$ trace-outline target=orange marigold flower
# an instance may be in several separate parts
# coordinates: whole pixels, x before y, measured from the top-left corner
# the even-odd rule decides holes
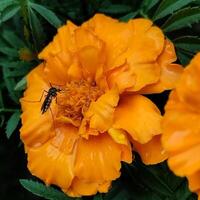
[[[169,166],[174,172],[177,175],[182,176],[186,176],[189,181],[189,187],[191,191],[196,192],[200,195],[200,155],[199,157],[200,149],[200,122],[199,124],[200,116],[200,53],[198,53],[193,59],[189,65],[184,69],[184,72],[178,82],[175,90],[171,92],[170,97],[165,108],[166,112],[164,116],[163,129],[164,133],[163,134],[162,140],[164,148],[169,152],[169,158],[168,162]]]
[[[60,186],[63,191],[71,196],[91,195],[100,192],[107,192],[112,181],[120,176],[121,161],[129,163],[133,160],[131,142],[135,151],[139,152],[145,164],[154,164],[165,160],[167,156],[161,147],[160,138],[162,117],[158,108],[146,97],[141,94],[158,93],[173,87],[182,70],[181,66],[171,63],[177,60],[173,44],[165,38],[161,30],[146,19],[137,19],[124,23],[101,14],[97,14],[91,19],[79,27],[70,22],[58,29],[58,33],[50,44],[39,54],[39,58],[45,61],[30,72],[27,78],[28,86],[21,101],[23,113],[22,118],[21,139],[23,140],[28,157],[28,167],[32,174],[40,178],[47,184],[54,184]],[[53,100],[51,104],[51,110],[41,114],[41,102],[31,103],[27,101],[39,99],[43,91],[50,89],[49,82],[61,87],[61,91],[57,93],[57,102]]]

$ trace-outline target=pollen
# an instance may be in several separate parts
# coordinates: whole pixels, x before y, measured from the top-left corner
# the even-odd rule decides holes
[[[61,118],[68,122],[69,121],[73,123],[73,125],[80,126],[81,121],[89,107],[91,102],[93,102],[97,100],[103,93],[103,91],[97,86],[95,82],[90,83],[90,82],[83,80],[79,81],[72,81],[67,83],[65,87],[62,91],[58,96],[57,102],[58,108],[58,115],[57,113],[58,118]]]

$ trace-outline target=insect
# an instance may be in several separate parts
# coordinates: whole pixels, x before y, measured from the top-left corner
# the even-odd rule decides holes
[[[63,90],[57,87],[53,86],[52,85],[50,82],[50,86],[51,86],[48,90],[47,92],[47,90],[43,90],[43,92],[40,98],[41,99],[36,101],[24,100],[23,98],[23,101],[28,102],[34,103],[39,102],[41,102],[42,99],[45,93],[46,93],[45,98],[42,104],[40,109],[42,114],[44,114],[49,108],[51,112],[51,108],[50,107],[53,99],[57,97],[57,93],[62,91]],[[57,103],[57,98],[56,101]]]
[[[61,89],[54,87],[53,88],[52,84],[48,91],[44,90],[43,94],[45,91],[47,94],[42,104],[41,109],[42,114],[43,114],[49,109],[53,98],[56,98],[57,94],[57,92],[60,92],[61,90]]]

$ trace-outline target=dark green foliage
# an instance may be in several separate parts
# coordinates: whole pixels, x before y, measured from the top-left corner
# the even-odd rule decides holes
[[[189,26],[194,23],[198,23],[200,20],[200,8],[198,7],[191,8],[189,7],[184,9],[183,9],[174,14],[166,21],[162,27],[162,29],[166,32],[168,32],[176,30]]]
[[[32,193],[49,200],[72,200],[72,198],[66,196],[63,192],[61,192],[58,190],[54,188],[49,186],[49,187],[44,185],[44,184],[31,180],[21,179],[20,182],[22,186]],[[79,198],[73,198],[75,200],[81,199]]]
[[[19,111],[15,111],[11,116],[7,122],[6,129],[6,134],[8,139],[9,139],[16,128],[19,122],[20,118],[20,113]]]
[[[26,76],[30,70],[41,62],[37,59],[37,55],[56,33],[58,28],[68,20],[78,25],[87,20],[95,14],[100,12],[123,21],[127,21],[133,18],[143,17],[151,19],[156,25],[162,28],[166,35],[175,45],[178,61],[184,66],[188,64],[190,60],[200,49],[200,0],[75,0],[71,1],[53,0],[0,0],[0,126],[1,130],[0,143],[0,154],[1,158],[0,173],[0,200],[14,199],[18,200],[49,199],[56,200],[73,199],[68,197],[58,189],[52,186],[48,187],[37,181],[29,180],[24,180],[31,178],[26,171],[26,167],[24,151],[19,139],[20,115],[20,107],[19,100],[22,96],[23,92],[26,87]],[[113,182],[112,187],[107,194],[100,194],[90,197],[83,197],[82,200],[172,200],[197,200],[196,195],[189,192],[187,181],[173,175],[167,167],[166,163],[153,166],[146,166],[142,164],[138,156],[131,165],[123,164],[121,177],[117,180]],[[163,106],[167,99],[168,94],[164,93],[161,95],[149,95],[148,97],[153,100],[163,113]],[[20,178],[24,178],[20,182],[25,188],[40,197],[34,196],[27,192],[23,188],[19,183]],[[29,52],[29,58],[23,57],[23,52]],[[8,176],[7,173],[12,173],[12,176]]]

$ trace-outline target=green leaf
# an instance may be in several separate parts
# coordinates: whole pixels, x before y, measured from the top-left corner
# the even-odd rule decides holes
[[[23,77],[16,85],[14,89],[15,90],[20,91],[25,89],[26,87],[26,82],[27,84],[26,79],[26,77]]]
[[[102,194],[96,194],[93,199],[94,200],[103,200],[103,198]]]
[[[118,19],[121,21],[127,22],[128,21],[131,19],[133,19],[138,13],[138,11],[134,12],[131,12],[120,18]]]
[[[9,93],[9,95],[13,101],[17,104],[19,103],[18,98],[19,100],[19,95],[15,90],[14,92],[14,88],[16,84],[14,79],[13,78],[9,78],[7,77],[10,72],[9,68],[7,67],[3,67],[2,69],[4,81],[7,89]]]
[[[0,47],[0,52],[10,57],[15,57],[15,58],[19,56],[18,51],[15,49],[7,47]]]
[[[44,37],[44,33],[43,28],[37,16],[34,11],[30,7],[29,9],[29,19],[30,27],[32,32],[32,36],[34,43],[35,49],[37,52],[40,51],[43,46],[44,40],[43,35]]]
[[[177,49],[178,48],[183,49],[183,50],[188,51],[192,53],[196,53],[200,51],[200,38],[193,36],[185,36],[177,38],[173,41]]]
[[[166,195],[170,195],[174,193],[173,192],[171,189],[160,177],[153,173],[152,172],[151,170],[142,164],[137,164],[140,169],[141,167],[142,172],[138,175],[140,176],[142,180],[141,181],[148,187],[154,191],[158,192],[156,193],[163,195],[161,194],[168,196]],[[153,183],[153,184],[150,183],[154,182]]]
[[[22,47],[26,46],[22,39],[19,38],[14,32],[14,31],[9,30],[5,29],[1,32],[3,33],[1,34],[4,40],[13,47],[17,49],[21,47]]]
[[[12,114],[7,123],[6,128],[6,135],[8,139],[10,138],[12,134],[15,130],[16,129],[18,124],[20,120],[20,113],[21,112],[17,111],[16,112]]]
[[[193,8],[186,8],[179,11],[173,14],[165,23],[162,27],[162,28],[164,31],[165,32],[169,32],[175,30],[176,30],[189,26],[191,26],[191,24],[196,23],[200,21],[200,9],[199,7],[195,7]]]
[[[185,181],[183,181],[179,188],[178,187],[175,194],[176,198],[176,199],[187,200],[188,198],[189,196],[190,198],[191,193],[188,188],[187,182]]]
[[[162,0],[162,1],[159,6],[154,15],[153,18],[154,21],[164,17],[168,15],[173,13],[175,11],[189,4],[193,1],[195,0]]]
[[[0,26],[1,24],[2,23],[12,18],[20,9],[19,5],[15,4],[17,5],[13,5],[6,8],[0,15]]]
[[[152,8],[160,1],[158,0],[143,0],[141,5],[140,8],[142,11],[143,9],[143,13],[146,13]]]
[[[26,189],[36,195],[44,198],[50,200],[77,200],[82,198],[71,198],[67,196],[62,192],[59,191],[59,190],[52,188],[54,187],[46,186],[43,184],[32,180],[20,179],[20,184]]]
[[[180,49],[177,49],[176,54],[177,52],[177,56],[181,64],[184,66],[188,65],[192,57],[189,53],[188,55],[188,52],[186,52]]]
[[[1,0],[0,3],[0,13],[2,11],[7,7],[16,3],[16,0]]]
[[[132,9],[131,7],[127,5],[117,4],[112,4],[106,7],[100,7],[98,11],[101,12],[109,14],[121,14],[130,12]]]
[[[60,27],[62,23],[60,19],[50,10],[41,5],[34,3],[30,2],[30,7],[34,9],[36,11],[44,18],[53,26],[56,28],[59,28]]]

